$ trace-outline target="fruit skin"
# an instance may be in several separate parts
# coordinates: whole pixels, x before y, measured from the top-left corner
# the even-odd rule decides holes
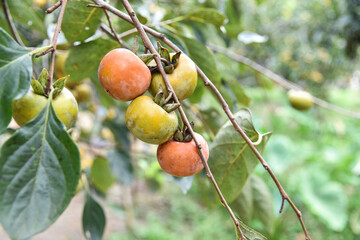
[[[168,113],[161,107],[154,102],[151,97],[145,95],[139,97],[132,101],[127,110],[126,109],[125,120],[126,124],[131,133],[138,138],[143,141],[152,144],[159,144],[163,143],[167,141],[172,137],[178,126],[178,119],[175,112]]]
[[[33,92],[31,87],[27,94],[26,94],[21,98],[13,101],[12,105],[13,109],[13,117],[18,125],[22,126],[38,115],[40,111],[44,108],[47,103],[48,99],[44,96],[38,95]],[[63,122],[67,129],[73,126],[76,121],[77,117],[78,109],[78,105],[75,98],[72,94],[68,89],[64,88],[61,92],[52,102],[55,112],[58,118]]]
[[[98,78],[102,87],[109,95],[118,100],[125,101],[132,100],[141,95],[148,89],[151,81],[151,75],[150,71],[144,62],[141,61],[134,53],[126,49],[120,48],[112,50],[104,56],[100,63],[98,70]]]
[[[190,176],[195,174],[199,172],[203,169],[203,165],[199,154],[197,150],[196,145],[193,138],[190,142],[178,142],[171,139],[171,140],[158,146],[157,153],[157,158],[160,165],[164,171],[172,175],[180,177]],[[209,156],[209,150],[208,145],[205,139],[199,134],[195,133],[196,138],[199,142],[203,151],[206,161],[208,160]]]
[[[176,95],[180,101],[185,99],[192,95],[196,87],[197,83],[197,72],[196,67],[193,61],[188,57],[184,54],[181,54],[180,57],[179,62],[173,73],[167,75],[168,78],[174,90]],[[161,84],[166,96],[168,96],[167,90],[164,82],[162,78],[161,74],[157,73],[152,75],[152,80],[150,86],[149,91],[154,97],[159,89]],[[148,65],[152,66],[156,65],[154,61],[153,61]],[[170,53],[171,59],[175,53]]]
[[[287,95],[287,96],[291,105],[296,109],[299,110],[307,110],[311,108],[313,104],[313,98],[311,94],[305,91],[290,89]]]

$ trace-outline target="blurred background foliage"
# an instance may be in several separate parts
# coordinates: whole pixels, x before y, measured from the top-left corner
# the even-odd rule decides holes
[[[304,113],[291,108],[286,96],[286,91],[261,74],[221,53],[214,53],[205,45],[209,44],[221,46],[234,53],[244,55],[304,88],[315,96],[355,112],[360,112],[359,88],[360,84],[359,54],[360,30],[360,1],[310,0],[306,1],[244,0],[154,0],[150,1],[130,1],[144,24],[149,24],[167,36],[197,63],[220,90],[234,113],[244,106],[251,110],[255,127],[260,133],[273,132],[263,155],[294,202],[302,212],[307,227],[313,239],[360,239],[360,193],[359,189],[360,161],[359,119],[350,118],[316,106]],[[126,227],[122,231],[106,234],[110,240],[131,239],[201,239],[231,239],[235,237],[230,218],[209,189],[211,184],[203,173],[191,178],[176,179],[162,172],[155,158],[156,147],[139,142],[129,135],[124,123],[124,112],[128,104],[116,102],[101,89],[97,79],[97,67],[102,57],[110,50],[120,45],[98,28],[100,23],[108,24],[100,10],[83,28],[84,32],[79,37],[72,16],[87,17],[86,13],[82,16],[76,11],[92,2],[71,0],[68,6],[60,39],[56,71],[57,77],[67,74],[71,74],[71,82],[68,86],[77,97],[81,110],[77,124],[71,134],[78,144],[81,152],[84,175],[88,176],[90,186],[104,202],[124,218]],[[278,214],[281,198],[275,185],[265,170],[259,164],[244,186],[243,192],[230,204],[244,222],[270,239],[304,239],[297,217],[286,202],[283,214]],[[31,0],[7,2],[25,45],[34,47],[49,44],[48,36],[52,36],[56,14],[44,16],[43,11],[54,2],[50,1],[38,4]],[[227,119],[215,97],[200,81],[193,96],[183,103],[190,120],[195,121],[195,130],[201,133],[211,143]],[[122,33],[134,27],[111,14],[116,31]],[[35,60],[34,73],[39,74],[42,68],[48,66],[48,58]],[[127,45],[132,45],[136,34],[132,33],[123,38]],[[123,190],[120,201],[114,201],[112,195],[119,188]],[[10,32],[2,13],[0,11],[0,26]],[[120,1],[111,0],[111,4],[124,11]],[[170,19],[170,24],[161,24]]]

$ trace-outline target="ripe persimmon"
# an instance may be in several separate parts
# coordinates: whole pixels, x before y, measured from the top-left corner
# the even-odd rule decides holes
[[[196,145],[193,138],[190,142],[180,142],[172,139],[158,146],[157,153],[157,158],[160,165],[163,170],[168,173],[175,176],[181,177],[190,176],[195,174],[199,172],[203,169],[203,165],[199,154],[197,150]],[[209,150],[208,145],[205,139],[199,134],[195,133],[196,138],[199,142],[203,151],[206,161],[208,160],[209,156]]]
[[[125,101],[130,101],[141,95],[149,88],[151,80],[151,75],[150,71],[144,62],[132,52],[129,50],[121,48],[112,50],[104,56],[100,63],[98,70],[98,77],[102,87],[109,95],[118,100]]]

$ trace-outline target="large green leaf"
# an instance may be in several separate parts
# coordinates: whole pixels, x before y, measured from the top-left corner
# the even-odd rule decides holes
[[[46,31],[44,23],[44,18],[45,14],[43,12],[40,8],[36,8],[32,0],[7,0],[8,4],[11,14],[15,20],[16,20],[27,26],[37,30],[45,35]]]
[[[87,193],[86,202],[86,203],[84,207],[82,219],[82,225],[84,234],[87,240],[101,240],[104,232],[106,221],[106,219],[104,211],[102,207],[88,194]]]
[[[222,26],[224,24],[226,17],[222,14],[217,11],[217,10],[210,8],[201,8],[193,11],[186,15],[187,18],[194,21],[205,23],[209,23],[214,25],[218,27]]]
[[[231,204],[232,207],[237,213],[244,222],[248,223],[254,218],[258,219],[263,224],[264,228],[269,235],[271,235],[274,229],[274,210],[272,196],[270,191],[262,179],[252,173],[248,180],[245,184],[241,193]]]
[[[64,210],[69,203],[76,190],[80,174],[80,155],[77,147],[67,132],[64,125],[57,117],[50,101],[45,108],[31,121],[18,130],[1,148],[0,161],[0,220],[4,228],[11,238],[16,239],[26,239],[50,226],[59,216]]]
[[[258,163],[259,161],[238,132],[234,128],[230,121],[227,121],[223,127],[221,128],[216,136],[210,151],[209,164],[213,172],[215,178],[227,201],[232,202],[241,192],[242,188]],[[260,135],[258,134],[253,125],[250,111],[247,109],[243,109],[235,114],[235,118],[247,135],[253,142],[257,141]],[[270,134],[263,134],[261,143],[256,147],[261,153],[265,146],[265,145],[269,138]]]
[[[249,224],[252,218],[253,214],[254,207],[253,194],[252,188],[251,179],[249,178],[244,185],[242,190],[240,194],[231,204],[232,209],[238,214],[240,218],[244,223]]]
[[[213,55],[208,48],[198,41],[194,39],[183,37],[182,38],[182,39],[186,46],[189,52],[189,56],[203,71],[210,79],[216,85],[218,85],[220,80],[220,75],[217,69],[216,63]]]
[[[237,35],[241,32],[243,28],[241,19],[242,17],[242,8],[243,2],[239,0],[227,0],[226,3],[225,13],[227,17],[228,20],[225,26],[226,30],[226,35],[233,38],[237,37]]]
[[[102,193],[105,194],[108,189],[115,181],[115,177],[112,173],[111,168],[109,163],[105,158],[97,157],[92,164],[90,176],[91,181],[97,190],[98,190]]]
[[[13,100],[22,97],[28,90],[30,86],[32,70],[32,65],[31,56],[29,51],[17,44],[4,30],[0,28],[0,104],[0,133],[6,128],[9,123],[11,119],[12,113],[12,108],[11,104]]]
[[[71,49],[68,57],[65,63],[65,74],[71,75],[71,80],[79,81],[92,76],[97,75],[97,71],[101,60],[104,56],[107,53],[118,46],[118,43],[114,41],[99,38],[93,41],[81,44]]]
[[[258,232],[244,224],[244,223],[240,221],[240,227],[243,233],[248,240],[267,240],[267,238]],[[240,238],[237,234],[237,240],[240,240]]]
[[[103,9],[87,7],[87,5],[93,3],[92,1],[88,0],[72,0],[68,2],[64,16],[62,27],[64,33],[67,40],[71,42],[82,41],[88,38],[94,34],[101,22],[101,18],[103,13]]]
[[[274,229],[274,222],[275,218],[274,213],[274,209],[272,197],[271,193],[269,189],[263,180],[259,177],[253,174],[250,179],[252,188],[253,196],[254,212],[254,216],[261,221],[267,233],[270,235],[273,233]]]
[[[348,217],[347,210],[347,201],[345,192],[343,188],[339,183],[331,181],[327,175],[321,169],[317,169],[317,171],[315,166],[311,171],[302,172],[302,174],[298,176],[302,179],[300,187],[300,192],[302,196],[304,202],[309,209],[316,215],[331,229],[335,231],[341,231],[345,228],[347,221]]]

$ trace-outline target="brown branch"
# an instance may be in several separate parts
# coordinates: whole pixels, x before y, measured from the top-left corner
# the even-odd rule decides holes
[[[21,39],[13,21],[12,17],[10,13],[10,11],[7,4],[7,0],[2,0],[2,6],[4,13],[6,19],[10,28],[12,34],[15,40],[19,45],[24,46],[24,44]]]
[[[218,90],[215,86],[202,71],[197,65],[197,69],[199,76],[203,79],[205,86],[209,86],[218,98],[223,107],[224,111],[227,115],[229,119],[232,123],[234,127],[240,134],[249,146],[259,160],[263,166],[268,172],[276,185],[281,195],[290,205],[296,213],[306,238],[306,240],[311,240],[310,236],[306,229],[301,213],[292,201],[288,196],[278,180],[266,162],[256,148],[252,142],[247,136],[235,118],[228,106],[226,102]],[[165,35],[154,30],[148,27],[143,25],[139,25],[144,30],[153,36],[161,40],[170,47],[176,52],[181,51],[179,48],[168,39],[167,39]],[[131,18],[129,16],[108,4],[102,0],[93,0],[98,6],[104,8],[125,20],[129,22],[129,23],[133,23]],[[182,108],[179,108],[180,116],[183,113]],[[215,186],[216,190],[221,193],[219,188]],[[238,222],[235,217],[234,223]],[[208,164],[205,163],[205,169]],[[185,125],[189,123],[185,121]],[[202,152],[200,148],[200,156]],[[239,228],[239,224],[236,224],[238,228]],[[193,136],[190,126],[190,130]]]
[[[209,48],[217,52],[223,53],[233,60],[244,64],[248,66],[267,77],[275,82],[279,85],[287,89],[303,90],[299,85],[295,84],[259,64],[241,55],[232,52],[224,48],[210,44],[207,44]],[[360,118],[360,113],[356,113],[342,108],[338,106],[316,97],[313,97],[313,102],[318,105],[322,107],[339,113],[353,118]]]
[[[114,29],[109,15],[107,11],[108,10],[103,9],[104,12],[107,18],[109,26],[110,29],[112,34],[111,34],[115,39],[116,40],[119,42],[120,46],[125,48],[129,49],[129,48],[124,41],[123,42],[117,33],[116,33],[115,29]]]
[[[53,36],[52,43],[51,60],[49,68],[49,78],[47,82],[45,92],[48,93],[50,92],[50,88],[52,84],[53,80],[54,71],[55,59],[56,49],[57,45],[57,41],[59,34],[61,30],[61,27],[64,14],[67,2],[67,0],[60,0],[61,7],[57,22],[56,28]]]
[[[59,1],[55,3],[52,7],[48,8],[45,12],[47,14],[49,14],[56,10],[59,6],[60,7],[62,3],[61,4],[62,0],[59,0]]]
[[[50,47],[44,51],[34,56],[37,58],[47,54],[53,51],[54,49],[52,45],[51,47]]]
[[[242,240],[246,240],[246,239],[240,227],[240,223],[232,211],[222,194],[216,182],[215,178],[214,178],[208,165],[203,152],[202,147],[196,138],[195,134],[188,120],[172,87],[168,79],[165,71],[162,65],[160,57],[158,53],[155,49],[141,24],[138,19],[134,11],[131,6],[127,0],[122,0],[123,4],[130,16],[142,39],[145,46],[149,49],[151,53],[155,55],[154,58],[165,83],[167,87],[169,95],[171,93],[175,101],[179,106],[178,110],[182,119],[183,123],[189,128],[190,133],[193,138],[196,145],[203,164],[206,170],[208,176],[211,180],[222,202],[231,216],[238,230]]]

